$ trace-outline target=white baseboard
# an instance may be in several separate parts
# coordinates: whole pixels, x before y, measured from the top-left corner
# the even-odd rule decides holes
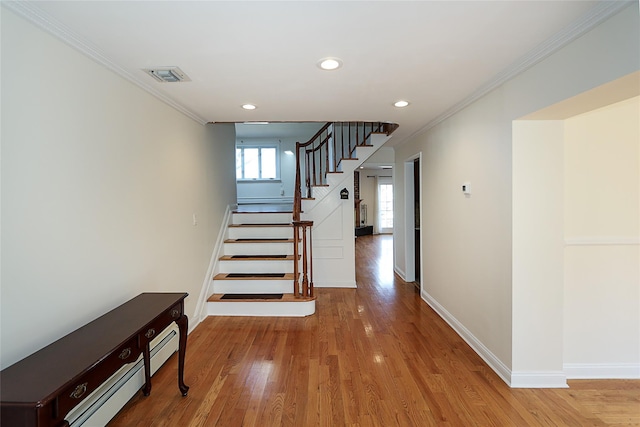
[[[212,279],[218,271],[219,259],[222,252],[225,238],[235,206],[228,205],[225,212],[223,221],[220,227],[215,245],[213,249],[208,269],[204,279],[200,294],[198,299],[194,317],[198,316],[193,323],[190,325],[189,332],[193,331],[196,326],[205,319],[208,315],[207,300],[210,295],[210,290],[212,282]]]
[[[404,271],[397,266],[395,266],[394,269],[395,273],[404,281],[406,282],[406,275]]]
[[[540,371],[528,372],[517,372],[513,371],[511,375],[510,387],[515,388],[567,388],[568,386],[566,380],[567,378],[564,372],[560,371],[556,371],[544,372]]]
[[[314,281],[314,287],[317,288],[357,288],[357,283],[354,281]]]
[[[65,417],[72,427],[93,427],[106,425],[144,385],[144,365],[141,355],[136,362],[125,365],[77,406]],[[178,348],[178,336],[177,327],[169,327],[151,342],[151,373],[154,374]],[[149,399],[153,399],[153,387]],[[177,386],[175,392],[179,393]]]
[[[640,363],[629,363],[607,364],[603,363],[597,364],[566,364],[562,365],[568,379],[640,379]]]
[[[513,388],[564,388],[568,387],[566,381],[567,378],[564,372],[559,371],[555,372],[513,372],[496,356],[461,323],[432,297],[426,291],[421,292],[422,297],[436,312],[442,318],[455,330],[458,334],[489,366],[503,381]]]
[[[507,384],[511,386],[511,370],[497,357],[461,323],[424,290],[420,293],[424,301],[436,311],[436,313],[452,327],[456,332],[489,366]]]

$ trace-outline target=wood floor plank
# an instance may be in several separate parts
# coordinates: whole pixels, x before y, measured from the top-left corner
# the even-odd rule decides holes
[[[189,335],[185,381],[190,388],[188,397],[182,397],[176,387],[177,363],[175,354],[154,376],[151,396],[145,398],[140,391],[110,423],[109,427],[132,426],[303,426],[404,426],[437,427],[497,426],[640,426],[640,380],[569,381],[570,389],[510,389],[454,331],[420,297],[414,286],[394,276],[389,236],[361,236],[356,241],[357,289],[316,288],[317,314],[306,318],[208,317]]]

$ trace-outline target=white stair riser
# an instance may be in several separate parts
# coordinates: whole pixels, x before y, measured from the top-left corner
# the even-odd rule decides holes
[[[357,146],[353,154],[353,157],[363,161],[367,159],[376,151],[378,147],[366,146]]]
[[[220,273],[293,273],[293,261],[291,260],[221,260],[219,264],[220,268]]]
[[[331,187],[327,186],[314,186],[311,189],[313,199],[320,200],[325,197],[326,197],[329,192],[331,191]]]
[[[327,183],[330,185],[336,185],[343,181],[344,179],[344,174],[340,173],[332,173],[327,175]]]
[[[257,316],[280,317],[302,317],[312,315],[315,311],[315,300],[302,302],[209,302],[207,306],[208,314],[214,316]]]
[[[230,239],[251,238],[293,238],[293,227],[230,227],[228,230]]]
[[[292,213],[234,213],[232,217],[232,224],[254,224],[277,223],[275,224],[291,223],[292,219]]]
[[[224,243],[224,254],[227,255],[293,255],[293,242],[270,242],[268,243]]]
[[[314,200],[309,199],[305,200],[302,200],[302,204],[301,202],[303,212],[307,212],[311,210],[318,204],[318,200]],[[305,215],[301,215],[301,217],[303,216]]]
[[[213,280],[213,287],[214,293],[218,294],[233,293],[231,294],[264,293],[293,293],[293,280]]]
[[[358,166],[364,162],[365,161],[360,159],[356,160],[343,159],[340,164],[338,168],[341,171],[346,174],[347,173],[353,172]]]

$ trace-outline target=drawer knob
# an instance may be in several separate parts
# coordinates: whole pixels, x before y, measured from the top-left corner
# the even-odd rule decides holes
[[[126,348],[119,354],[119,358],[123,360],[128,358],[131,354],[132,353],[130,348]]]
[[[86,392],[88,383],[86,381],[85,383],[78,385],[71,394],[70,397],[76,399],[78,399],[82,397]]]
[[[149,339],[150,339],[154,336],[156,332],[155,329],[151,328],[145,333],[145,337]]]
[[[177,309],[173,309],[171,312],[171,313],[172,318],[176,318],[179,317],[180,313],[181,312]]]

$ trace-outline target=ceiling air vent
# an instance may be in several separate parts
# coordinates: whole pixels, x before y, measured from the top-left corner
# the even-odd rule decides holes
[[[191,80],[184,72],[177,67],[157,67],[159,68],[147,69],[142,70],[160,82],[166,82],[171,83],[187,81]]]

